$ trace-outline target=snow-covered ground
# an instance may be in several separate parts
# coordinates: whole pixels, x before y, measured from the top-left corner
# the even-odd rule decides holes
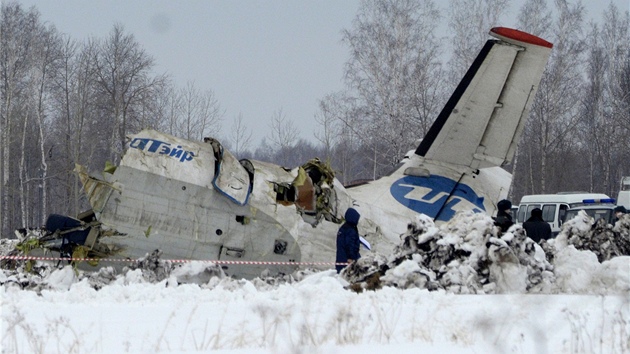
[[[614,229],[607,225],[593,225],[585,214],[570,221],[556,239],[540,247],[524,236],[522,228],[517,225],[499,238],[488,215],[461,213],[451,222],[438,228],[425,218],[420,218],[402,238],[401,244],[392,255],[367,254],[339,276],[333,269],[307,269],[282,277],[239,280],[221,276],[220,268],[211,263],[195,262],[174,265],[150,256],[118,273],[107,267],[96,273],[85,273],[68,266],[59,269],[40,262],[32,271],[2,269],[0,275],[2,353],[185,353],[215,351],[221,353],[381,353],[385,352],[486,353],[630,353],[630,259],[624,247],[629,244],[630,216],[626,216]],[[596,248],[590,240],[599,240]]]

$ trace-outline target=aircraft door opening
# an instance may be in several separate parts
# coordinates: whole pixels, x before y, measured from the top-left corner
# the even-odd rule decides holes
[[[245,160],[243,164],[233,155],[229,151],[225,150],[218,140],[211,138],[204,138],[204,141],[212,146],[216,160],[215,165],[215,175],[212,184],[217,190],[234,202],[239,205],[246,205],[251,192],[253,183],[253,168],[249,171],[244,167],[252,164]]]

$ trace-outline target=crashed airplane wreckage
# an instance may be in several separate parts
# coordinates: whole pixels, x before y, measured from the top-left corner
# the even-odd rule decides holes
[[[74,218],[53,214],[47,219],[44,236],[39,237],[40,244],[69,258],[79,246],[81,257],[137,259],[159,248],[163,258],[182,260],[220,260],[226,274],[254,278],[265,268],[276,273],[291,273],[306,253],[310,262],[331,263],[334,259],[336,231],[342,220],[342,215],[353,201],[347,196],[340,198],[335,191],[344,188],[335,178],[331,168],[316,158],[292,170],[268,163],[244,159],[239,161],[215,139],[207,138],[202,142],[189,141],[151,130],[145,130],[130,137],[127,150],[118,166],[108,166],[100,175],[90,175],[84,166],[77,165],[75,171],[80,178],[91,209]],[[326,233],[324,239],[315,235]]]
[[[132,258],[138,258],[159,248],[165,258],[249,262],[301,262],[304,250],[313,249],[310,261],[331,262],[330,258],[317,257],[322,248],[334,251],[336,229],[341,219],[339,214],[351,205],[351,199],[341,202],[335,192],[335,186],[343,189],[328,166],[316,159],[292,170],[266,163],[246,159],[239,161],[215,139],[207,138],[202,142],[192,142],[150,130],[145,130],[133,136],[119,166],[99,176],[90,176],[82,166],[76,167],[89,202],[101,228],[116,230],[119,236],[99,238],[99,242],[108,246],[112,253]],[[275,272],[289,273],[295,270],[295,266],[285,264],[256,267],[251,265],[230,264],[222,266],[227,273],[248,277],[259,276],[261,268],[274,268]],[[328,229],[331,242],[314,245],[312,234],[323,232],[319,228],[324,221],[335,226]],[[303,236],[295,238],[294,232]]]
[[[254,160],[238,160],[215,139],[208,138],[203,142],[188,141],[147,129],[129,138],[129,145],[118,167],[105,170],[100,176],[91,175],[81,166],[76,167],[92,210],[86,214],[94,217],[80,222],[97,222],[73,241],[93,254],[138,258],[159,248],[168,259],[220,261],[227,275],[254,278],[267,268],[271,274],[290,273],[298,267],[322,262],[331,267],[335,257],[337,230],[348,207],[355,207],[361,215],[358,230],[379,254],[390,254],[410,223],[421,212],[437,222],[448,222],[459,210],[494,213],[496,202],[506,197],[511,183],[511,174],[500,167],[512,160],[553,44],[533,35],[509,28],[497,27],[489,32],[495,38],[487,41],[429,131],[415,151],[411,151],[392,174],[362,185],[344,188],[327,165],[315,159],[293,170]]]

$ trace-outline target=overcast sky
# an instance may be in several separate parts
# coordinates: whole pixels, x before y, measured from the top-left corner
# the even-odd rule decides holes
[[[193,82],[199,90],[213,90],[226,114],[223,126],[223,136],[227,134],[233,120],[240,112],[254,135],[253,147],[257,146],[261,139],[270,134],[270,117],[280,109],[303,130],[300,137],[314,141],[313,132],[319,127],[313,120],[321,98],[342,88],[343,65],[348,60],[348,53],[341,43],[341,31],[349,28],[360,4],[360,0],[281,1],[277,0],[263,1],[226,0],[222,1],[92,0],[18,0],[27,8],[34,4],[41,14],[42,20],[54,24],[60,31],[79,41],[91,37],[106,38],[116,22],[122,24],[155,60],[157,73],[169,73],[178,87],[184,87],[187,82]],[[589,14],[599,16],[608,1],[588,1],[583,2]],[[630,7],[630,0],[614,0],[618,7],[627,11]],[[516,9],[523,0],[513,2]],[[498,25],[515,26],[509,22]]]

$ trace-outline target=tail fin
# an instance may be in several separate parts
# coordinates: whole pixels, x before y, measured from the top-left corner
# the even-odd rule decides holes
[[[425,137],[416,150],[416,154],[435,161],[469,167],[475,169],[503,165],[510,162],[514,154],[551,50],[552,44],[540,38],[518,30],[501,27],[492,28],[489,34],[498,39],[488,41],[482,49]]]

